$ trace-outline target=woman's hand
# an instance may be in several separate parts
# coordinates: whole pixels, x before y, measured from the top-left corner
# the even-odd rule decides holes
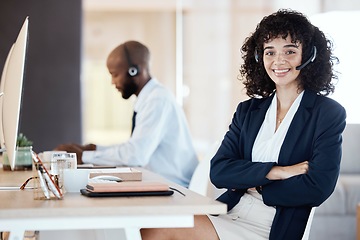
[[[294,165],[288,166],[274,166],[269,172],[266,176],[269,180],[282,180],[287,179],[294,176],[298,175],[305,174],[308,172],[308,161],[305,161]]]

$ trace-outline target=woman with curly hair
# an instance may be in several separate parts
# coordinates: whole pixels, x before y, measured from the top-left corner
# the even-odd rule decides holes
[[[185,239],[212,239],[263,240],[267,239],[286,240],[294,240],[302,238],[311,209],[323,203],[333,192],[338,178],[341,156],[342,133],[345,127],[346,111],[341,105],[326,96],[334,91],[333,80],[338,78],[333,70],[333,65],[337,58],[332,55],[332,44],[317,27],[313,26],[303,14],[290,10],[281,10],[263,18],[252,35],[245,42],[242,48],[244,62],[240,71],[249,99],[239,104],[220,147],[211,161],[210,179],[216,187],[228,190],[217,199],[228,205],[228,213],[216,216],[195,216],[195,228],[183,229],[141,229],[143,239]]]

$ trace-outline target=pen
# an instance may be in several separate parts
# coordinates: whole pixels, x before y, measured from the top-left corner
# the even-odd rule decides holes
[[[49,191],[48,191],[43,175],[42,171],[39,168],[37,171],[38,173],[40,185],[46,198],[49,199],[50,199]]]
[[[62,196],[60,190],[50,177],[49,174],[45,173],[43,173],[45,180],[47,183],[50,189],[58,199],[62,198]]]

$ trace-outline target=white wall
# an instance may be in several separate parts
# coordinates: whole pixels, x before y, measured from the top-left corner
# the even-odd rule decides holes
[[[347,123],[360,123],[360,115],[359,106],[357,97],[359,93],[360,85],[358,64],[357,43],[358,39],[360,39],[360,29],[356,26],[360,21],[360,11],[332,11],[330,12],[318,14],[311,16],[312,22],[322,30],[334,43],[334,55],[339,58],[339,63],[335,68],[339,73],[339,79],[336,85],[335,92],[331,97],[338,101],[346,108],[347,114]]]

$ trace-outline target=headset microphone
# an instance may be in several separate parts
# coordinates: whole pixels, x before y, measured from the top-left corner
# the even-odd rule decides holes
[[[309,63],[314,61],[316,57],[317,53],[317,49],[316,46],[313,46],[312,51],[312,56],[304,63],[299,66],[296,67],[296,70],[300,70],[302,69],[309,64]]]
[[[138,66],[132,63],[129,52],[127,48],[126,44],[124,44],[124,48],[125,54],[129,67],[128,71],[128,75],[131,77],[134,77],[138,75],[139,71],[139,70]]]

